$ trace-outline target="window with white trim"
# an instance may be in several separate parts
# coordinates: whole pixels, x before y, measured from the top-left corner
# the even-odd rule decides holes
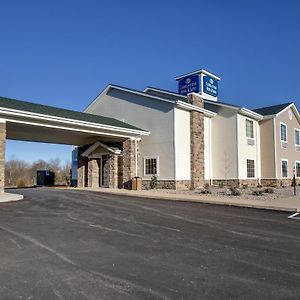
[[[252,120],[248,119],[245,120],[246,124],[246,137],[249,138],[254,138],[254,125]]]
[[[254,178],[255,176],[255,164],[254,160],[248,159],[247,160],[247,178]]]
[[[298,161],[296,161],[295,164],[295,176],[298,178],[300,178],[300,162]]]
[[[280,137],[282,142],[287,142],[287,125],[283,123],[280,123]]]
[[[296,129],[295,130],[295,144],[296,146],[300,146],[300,130]]]
[[[158,158],[156,157],[145,157],[144,160],[144,174],[147,175],[158,175]]]
[[[282,178],[287,178],[288,176],[288,161],[286,160],[282,160],[281,163],[281,168]]]

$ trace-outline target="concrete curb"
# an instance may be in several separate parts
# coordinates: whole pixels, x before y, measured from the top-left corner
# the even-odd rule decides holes
[[[229,200],[222,200],[198,199],[192,198],[188,195],[184,195],[180,197],[175,194],[169,194],[168,196],[160,194],[155,195],[153,194],[149,194],[135,193],[135,191],[127,192],[122,191],[120,192],[113,190],[108,189],[106,190],[101,190],[85,188],[72,188],[70,189],[78,190],[89,191],[107,194],[130,196],[134,197],[143,198],[148,198],[156,200],[161,200],[176,201],[185,202],[202,203],[207,204],[222,205],[239,207],[259,209],[278,211],[291,212],[295,212],[299,211],[299,208],[293,207],[276,206],[272,205],[267,205],[256,203],[251,204],[247,203],[241,203],[233,202]]]
[[[19,201],[24,199],[24,196],[19,194],[5,193],[0,195],[0,203],[4,203],[11,202]]]

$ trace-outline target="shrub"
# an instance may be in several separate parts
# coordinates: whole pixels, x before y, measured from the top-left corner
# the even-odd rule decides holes
[[[235,187],[230,187],[231,195],[236,196],[240,196],[241,194],[241,192]]]
[[[219,188],[224,188],[224,182],[220,182],[219,184]]]
[[[252,192],[252,195],[257,196],[262,196],[263,195],[263,191],[261,190],[256,190]]]
[[[202,194],[211,194],[211,191],[208,189],[204,189],[199,192]]]
[[[242,185],[242,189],[247,189],[248,188],[248,184],[247,183],[243,183]]]
[[[269,186],[275,188],[279,187],[277,185],[277,184],[273,182],[274,183],[270,183]]]
[[[151,189],[156,189],[158,184],[158,181],[156,176],[154,174],[151,178],[150,185]]]
[[[257,188],[262,188],[263,186],[261,184],[257,184]]]
[[[269,193],[270,194],[274,193],[274,192],[273,188],[265,188],[263,192],[265,193]]]
[[[205,189],[209,189],[210,186],[209,183],[205,183],[204,186]]]
[[[26,185],[24,180],[22,179],[20,179],[17,183],[17,187],[20,188],[27,186]]]

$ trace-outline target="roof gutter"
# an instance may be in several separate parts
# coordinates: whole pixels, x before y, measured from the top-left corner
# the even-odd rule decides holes
[[[50,115],[46,115],[42,114],[27,112],[11,109],[0,107],[0,115],[4,114],[4,120],[5,118],[5,114],[9,116],[20,117],[38,120],[50,121],[54,122],[67,124],[70,125],[75,125],[87,127],[97,129],[101,129],[119,132],[136,135],[149,135],[150,133],[151,132],[135,129],[125,128],[121,127],[102,124],[96,123],[77,120],[65,118],[58,117]],[[8,121],[12,121],[10,118]]]
[[[248,116],[258,121],[263,119],[263,116],[252,111],[248,109],[242,107],[242,108],[239,109],[239,112],[244,115]]]

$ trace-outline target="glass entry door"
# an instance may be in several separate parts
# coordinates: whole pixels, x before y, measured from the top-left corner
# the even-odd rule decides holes
[[[109,156],[107,155],[102,155],[100,161],[100,166],[101,164],[99,177],[100,183],[98,184],[102,187],[108,187],[109,185],[109,177],[110,169],[109,160]]]

